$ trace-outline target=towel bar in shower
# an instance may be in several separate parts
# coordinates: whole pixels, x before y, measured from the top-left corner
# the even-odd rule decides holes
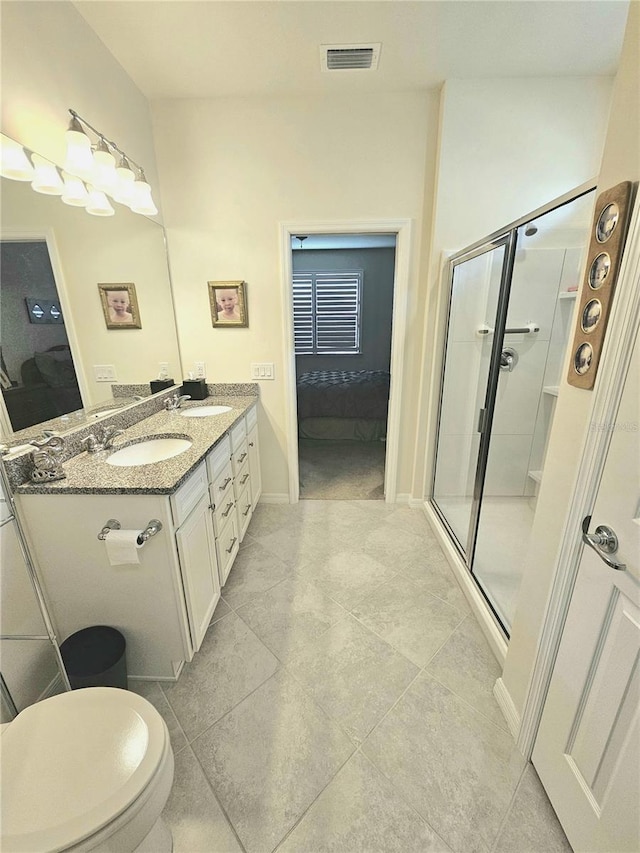
[[[504,334],[526,334],[540,332],[540,327],[535,323],[529,323],[523,327],[505,328]],[[486,336],[494,333],[495,329],[487,325],[481,325],[476,330],[478,335]]]

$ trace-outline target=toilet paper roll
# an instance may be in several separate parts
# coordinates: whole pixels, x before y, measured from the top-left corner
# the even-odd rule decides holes
[[[143,532],[140,530],[131,530],[120,529],[116,530],[110,530],[105,537],[105,542],[109,561],[112,566],[132,564],[140,564],[139,551],[143,546],[137,543],[138,536]]]

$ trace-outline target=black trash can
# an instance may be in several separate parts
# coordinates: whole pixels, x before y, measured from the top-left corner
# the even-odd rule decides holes
[[[62,657],[72,689],[77,689],[95,686],[103,686],[127,689],[126,642],[124,637],[117,629],[107,626],[92,626],[80,630],[70,636],[61,644],[60,649]]]

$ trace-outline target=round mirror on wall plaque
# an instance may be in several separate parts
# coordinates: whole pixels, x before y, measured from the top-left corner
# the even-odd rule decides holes
[[[601,252],[593,261],[589,270],[588,279],[589,286],[594,290],[600,289],[608,275],[611,268],[611,260],[609,254],[605,252]]]
[[[604,243],[610,238],[616,227],[620,213],[618,205],[614,202],[606,206],[601,212],[598,218],[596,230],[596,238],[599,243]]]
[[[577,374],[582,376],[588,372],[591,366],[593,355],[593,349],[589,343],[583,343],[577,349],[574,356],[574,369]]]
[[[602,315],[602,303],[597,299],[593,299],[587,303],[582,312],[581,325],[582,330],[588,334],[594,331],[600,320]]]

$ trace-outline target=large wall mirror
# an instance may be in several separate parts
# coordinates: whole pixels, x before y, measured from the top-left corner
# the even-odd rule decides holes
[[[112,398],[112,383],[147,384],[167,365],[170,376],[181,377],[181,369],[163,227],[117,204],[113,217],[89,216],[84,209],[63,204],[60,198],[34,192],[29,184],[2,178],[0,232],[0,377],[2,388],[2,431],[5,436],[62,415],[103,404]]]

